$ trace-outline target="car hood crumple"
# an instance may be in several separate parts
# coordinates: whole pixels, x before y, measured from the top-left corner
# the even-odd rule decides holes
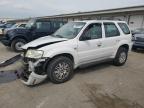
[[[53,44],[64,41],[69,40],[65,38],[61,38],[50,36],[44,36],[46,37],[42,37],[33,41],[30,42],[23,46],[22,49],[28,49],[29,48],[38,49],[45,46]]]

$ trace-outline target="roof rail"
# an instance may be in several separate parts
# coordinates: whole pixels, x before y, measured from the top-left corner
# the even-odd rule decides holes
[[[109,18],[101,18],[101,20],[112,20],[123,21],[119,18],[107,17]]]

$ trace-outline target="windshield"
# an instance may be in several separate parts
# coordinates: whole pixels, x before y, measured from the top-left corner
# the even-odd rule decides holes
[[[86,23],[82,22],[70,22],[68,23],[63,26],[57,31],[52,35],[58,37],[60,38],[63,38],[72,39],[78,35],[78,34],[84,26]]]
[[[35,21],[36,20],[33,19],[29,20],[25,27],[28,28],[30,28],[34,25]]]

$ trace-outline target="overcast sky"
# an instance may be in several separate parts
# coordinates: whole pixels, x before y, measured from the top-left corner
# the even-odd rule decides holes
[[[0,0],[0,18],[7,18],[5,17],[14,18],[32,17],[35,16],[45,16],[61,14],[68,13],[78,12],[91,11],[107,9],[117,8],[131,6],[144,5],[144,0]]]

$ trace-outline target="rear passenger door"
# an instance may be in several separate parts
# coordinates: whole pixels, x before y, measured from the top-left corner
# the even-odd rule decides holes
[[[35,29],[33,32],[33,38],[36,39],[40,37],[46,36],[51,34],[52,33],[51,22],[49,21],[37,21],[35,25],[36,28]]]
[[[109,56],[110,58],[112,56],[117,49],[117,46],[119,42],[121,37],[120,34],[120,33],[115,23],[111,22],[105,22],[103,23],[105,32],[105,37],[103,41],[103,45],[105,48],[105,54]]]

